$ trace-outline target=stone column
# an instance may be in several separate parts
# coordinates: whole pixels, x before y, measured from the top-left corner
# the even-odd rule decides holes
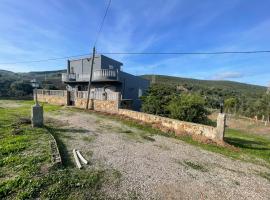
[[[116,110],[118,111],[121,105],[120,106],[122,98],[122,94],[119,92],[118,91],[116,102]]]
[[[39,127],[43,126],[43,107],[38,104],[37,93],[37,89],[35,88],[34,92],[35,100],[35,104],[33,107],[32,105],[31,116],[32,127]]]
[[[226,120],[226,114],[224,113],[219,113],[218,115],[217,122],[216,133],[217,131],[216,138],[217,140],[221,140],[223,141],[224,136],[225,132]]]
[[[32,127],[39,127],[43,126],[43,107],[37,104],[37,105],[32,106],[31,119],[32,123]]]
[[[64,93],[64,97],[66,100],[65,105],[68,106],[69,104],[69,95],[68,90],[65,90]]]

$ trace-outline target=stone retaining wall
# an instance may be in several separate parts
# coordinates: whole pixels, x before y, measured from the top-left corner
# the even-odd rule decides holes
[[[112,113],[117,113],[118,111],[118,101],[108,100],[102,100],[90,99],[89,102],[89,108],[98,111]],[[75,101],[75,107],[81,108],[85,108],[86,107],[87,99],[81,98],[77,98]]]
[[[65,96],[59,96],[47,95],[39,94],[37,95],[38,99],[38,101],[42,102],[46,102],[51,104],[62,105],[67,105],[67,95],[65,91]]]
[[[123,115],[136,120],[151,124],[155,124],[162,129],[166,129],[175,132],[176,135],[185,133],[189,134],[193,134],[202,136],[215,140],[223,140],[223,134],[218,133],[216,128],[214,127],[198,124],[187,122],[177,120],[169,118],[159,116],[145,113],[139,112],[123,109],[119,109],[119,110],[118,114]]]
[[[103,100],[89,99],[89,109],[92,109],[98,111],[117,114],[125,116],[137,120],[147,123],[157,125],[157,127],[163,130],[173,131],[176,135],[185,133],[190,134],[203,136],[209,138],[213,140],[223,141],[224,134],[225,130],[225,115],[220,113],[217,123],[218,123],[217,128],[200,124],[191,123],[168,118],[150,114],[134,111],[126,109],[119,109],[119,102],[111,100]],[[38,101],[45,102],[53,104],[62,105],[67,105],[67,97],[65,92],[65,96],[55,96],[40,94],[38,94]],[[84,98],[75,98],[75,107],[81,108],[85,108],[87,100]]]
[[[118,101],[108,100],[102,100],[90,99],[89,102],[89,106],[90,110],[91,108],[97,111],[112,113],[117,113],[118,111]],[[38,101],[42,102],[46,102],[51,104],[62,105],[67,105],[67,95],[65,92],[65,96],[58,96],[50,95],[38,94]],[[75,107],[81,108],[85,108],[86,106],[87,99],[83,98],[76,98],[75,101]]]

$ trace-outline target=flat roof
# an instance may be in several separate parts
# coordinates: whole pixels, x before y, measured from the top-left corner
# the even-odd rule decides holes
[[[120,62],[109,57],[102,54],[97,54],[96,53],[95,58],[104,57],[118,63],[121,65],[122,65],[124,64]],[[93,57],[91,56],[87,57],[85,57],[74,59],[67,59],[70,61],[77,61],[81,60],[90,59]]]

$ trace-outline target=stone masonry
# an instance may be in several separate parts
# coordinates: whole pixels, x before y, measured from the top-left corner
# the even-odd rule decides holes
[[[173,131],[176,135],[184,133],[195,135],[203,136],[217,141],[223,141],[224,134],[225,130],[225,124],[226,118],[225,114],[219,114],[217,121],[217,127],[213,127],[205,125],[187,122],[159,116],[125,109],[119,109],[119,101],[107,100],[96,100],[91,99],[89,102],[89,108],[94,110],[108,113],[112,113],[121,115],[150,124],[154,124],[160,126],[160,129],[164,128],[167,130]],[[38,100],[42,102],[46,102],[48,103],[60,105],[67,105],[67,97],[46,95],[42,94],[38,94]],[[86,98],[75,98],[75,107],[82,108],[86,108]]]

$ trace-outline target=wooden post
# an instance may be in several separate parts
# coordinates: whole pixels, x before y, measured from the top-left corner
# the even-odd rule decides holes
[[[90,92],[92,79],[93,69],[95,54],[95,45],[93,48],[92,62],[91,63],[90,75],[88,87],[87,99],[86,108],[87,110],[89,107],[88,103],[89,105]]]

